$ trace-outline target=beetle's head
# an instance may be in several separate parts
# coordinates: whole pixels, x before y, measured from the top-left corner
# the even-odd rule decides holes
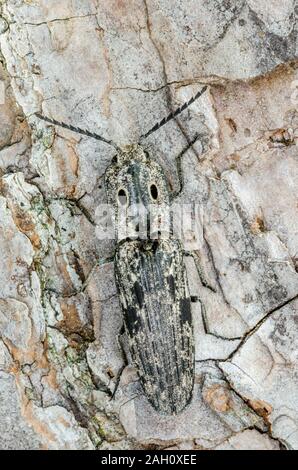
[[[169,204],[169,194],[167,181],[160,165],[150,159],[147,153],[138,145],[132,145],[119,152],[116,156],[105,172],[105,184],[107,191],[108,202],[113,205],[130,206],[134,204],[142,204],[145,208],[152,204]]]
[[[159,206],[170,206],[169,193],[167,180],[160,165],[150,159],[148,153],[139,145],[131,145],[119,151],[107,169],[105,175],[105,185],[107,193],[108,201],[113,207],[116,218],[121,210],[126,210],[132,214],[143,210],[148,212],[153,209],[158,209]]]

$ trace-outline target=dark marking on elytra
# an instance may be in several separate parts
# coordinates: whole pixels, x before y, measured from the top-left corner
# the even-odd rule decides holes
[[[187,323],[191,324],[191,302],[189,297],[187,298],[181,299],[180,302],[181,319],[183,323],[187,322]]]
[[[140,326],[140,321],[136,308],[132,307],[133,306],[128,306],[126,309],[126,325],[128,330],[131,335],[139,330]]]
[[[141,309],[142,308],[144,300],[144,292],[139,283],[139,282],[136,281],[133,286],[136,299],[137,299],[138,305]]]
[[[175,300],[175,282],[174,278],[172,274],[171,273],[168,277],[167,275],[167,282],[169,287],[170,293],[173,299]]]

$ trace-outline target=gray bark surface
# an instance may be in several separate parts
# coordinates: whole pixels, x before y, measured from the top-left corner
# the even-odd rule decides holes
[[[298,134],[297,1],[217,0],[64,0],[0,0],[0,438],[0,449],[168,449],[298,449],[298,377],[297,362],[298,340],[298,226],[297,205],[298,181],[297,148]],[[96,234],[97,206],[106,201],[103,174],[115,151],[105,144],[44,123],[35,117],[36,112],[101,134],[121,146],[134,142],[158,121],[193,96],[206,83],[209,90],[185,112],[149,137],[145,143],[151,155],[163,168],[173,189],[178,188],[175,158],[197,132],[200,138],[186,153],[181,164],[186,184],[177,202],[196,202],[203,210],[202,239],[199,254],[208,277],[216,292],[203,286],[191,257],[185,257],[191,294],[199,296],[205,305],[204,315],[198,303],[193,305],[196,351],[196,374],[193,400],[181,415],[170,417],[158,415],[145,398],[131,363],[124,368],[116,395],[109,400],[126,360],[117,340],[123,324],[112,264],[97,263],[113,254],[113,242],[100,241]]]

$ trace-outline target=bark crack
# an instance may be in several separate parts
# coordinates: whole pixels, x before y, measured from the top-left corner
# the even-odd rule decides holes
[[[220,362],[225,362],[223,361],[219,361],[218,360],[217,365],[222,372],[229,387],[233,392],[234,393],[249,407],[254,414],[256,414],[262,418],[266,431],[263,430],[258,427],[254,426],[253,425],[253,429],[256,429],[263,434],[267,434],[271,439],[279,443],[281,451],[282,450],[287,450],[286,446],[282,440],[274,436],[273,437],[272,429],[272,425],[269,419],[269,416],[265,416],[262,412],[255,409],[254,408],[251,403],[250,400],[237,391],[231,382],[228,378],[225,372],[220,365]]]
[[[230,361],[233,357],[241,348],[246,342],[262,325],[272,314],[286,306],[298,298],[298,294],[295,295],[280,305],[270,310],[259,321],[244,335],[240,343],[237,347],[235,351],[232,352],[224,362]]]
[[[96,13],[84,15],[78,15],[62,18],[55,18],[47,21],[43,21],[38,23],[30,22],[24,22],[23,24],[27,26],[36,26],[47,25],[55,22],[66,21],[70,21],[74,19],[85,18],[92,17],[96,17]]]

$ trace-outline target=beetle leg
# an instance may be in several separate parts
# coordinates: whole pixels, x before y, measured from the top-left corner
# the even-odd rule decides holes
[[[82,286],[81,291],[82,292],[85,290],[95,270],[98,266],[102,266],[111,262],[114,260],[114,256],[106,258],[100,259],[96,262],[96,263],[92,268],[88,274]]]
[[[172,199],[173,199],[178,196],[182,192],[184,185],[184,177],[182,169],[182,159],[184,155],[194,143],[198,140],[199,136],[199,134],[195,134],[194,138],[189,142],[186,146],[175,159],[176,164],[177,174],[179,182],[179,187],[177,191],[173,192],[172,197],[171,195]]]
[[[204,303],[200,300],[199,299],[201,307],[201,312],[203,327],[206,334],[208,334],[208,326],[206,310]]]
[[[183,150],[175,159],[176,165],[177,174],[179,183],[179,189],[173,194],[173,198],[177,197],[183,190],[184,184],[184,177],[182,167],[182,158],[184,154],[188,150],[189,146],[188,148]]]
[[[121,327],[121,328],[118,334],[117,335],[117,340],[118,346],[122,354],[125,365],[129,364],[128,363],[128,360],[126,352],[121,340],[121,338],[125,332],[125,328],[123,323]]]
[[[117,340],[118,346],[122,354],[124,362],[123,366],[120,369],[117,375],[115,386],[111,396],[110,399],[111,400],[113,399],[116,393],[120,383],[121,378],[123,371],[128,364],[128,360],[126,352],[121,340],[121,338],[125,332],[125,328],[123,324],[118,334],[117,335]]]
[[[85,280],[82,285],[81,288],[68,294],[68,297],[74,296],[79,294],[85,291],[95,270],[97,266],[102,266],[111,262],[114,260],[114,256],[109,258],[99,260],[90,270],[85,279]],[[56,294],[58,296],[64,295],[63,294],[52,288],[46,287],[44,291],[49,292]]]
[[[184,252],[185,256],[191,256],[193,259],[198,273],[202,284],[205,287],[213,291],[214,292],[216,292],[216,288],[212,285],[210,283],[206,275],[201,263],[200,256],[198,252],[199,251],[189,252],[185,251],[187,252]]]
[[[125,369],[126,365],[125,363],[120,369],[117,375],[115,386],[113,391],[110,397],[110,401],[113,400],[115,396],[119,386],[122,374],[124,369]]]
[[[191,296],[190,298],[191,302],[195,303],[198,302],[200,303],[201,313],[202,322],[204,331],[207,334],[209,334],[208,327],[208,322],[207,317],[206,308],[202,300],[202,299],[197,296]]]
[[[98,260],[98,263],[96,263],[100,266],[107,264],[113,261],[114,261],[114,254],[113,256],[106,258]]]

